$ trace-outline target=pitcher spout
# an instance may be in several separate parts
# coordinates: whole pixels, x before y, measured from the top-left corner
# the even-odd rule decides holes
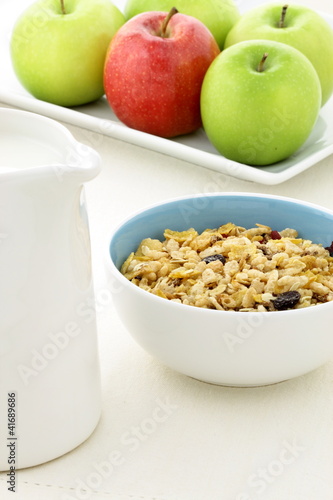
[[[8,109],[1,109],[0,140],[0,183],[11,181],[42,179],[53,179],[61,183],[69,181],[81,184],[94,178],[101,171],[101,160],[99,154],[91,147],[78,142],[64,126],[49,118],[25,111]]]
[[[88,146],[77,142],[67,145],[64,157],[64,162],[51,165],[48,166],[49,172],[52,175],[61,183],[67,181],[72,180],[79,184],[89,181],[98,175],[101,170],[101,159],[97,152]]]

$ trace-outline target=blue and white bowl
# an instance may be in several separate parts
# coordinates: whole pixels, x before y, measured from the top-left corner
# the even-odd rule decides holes
[[[267,225],[278,231],[287,227],[296,229],[300,237],[329,247],[333,239],[333,211],[313,204],[285,197],[246,193],[218,193],[188,196],[156,204],[132,215],[120,224],[114,231],[111,238],[108,257],[108,268],[117,284],[113,293],[114,304],[125,327],[136,342],[144,349],[163,363],[177,371],[199,380],[215,384],[237,386],[257,386],[275,383],[307,373],[326,363],[333,355],[333,301],[301,309],[269,312],[246,312],[211,310],[172,302],[143,290],[127,280],[120,272],[120,267],[131,252],[136,250],[142,240],[149,237],[162,239],[165,228],[180,231],[193,227],[199,232],[231,222],[247,228],[254,227],[256,223]]]

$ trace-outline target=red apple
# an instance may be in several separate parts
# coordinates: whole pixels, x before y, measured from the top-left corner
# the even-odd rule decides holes
[[[120,121],[132,128],[162,137],[173,137],[193,132],[202,125],[200,111],[200,94],[203,78],[210,64],[220,52],[219,48],[212,34],[205,25],[193,17],[179,13],[173,8],[169,13],[156,11],[139,14],[125,23],[118,31],[111,41],[106,57],[104,72],[104,88],[109,104]]]

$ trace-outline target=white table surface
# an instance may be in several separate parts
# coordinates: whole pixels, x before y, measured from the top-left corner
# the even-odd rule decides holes
[[[174,372],[156,361],[135,344],[120,322],[111,300],[105,303],[103,291],[108,290],[109,278],[102,260],[111,230],[122,218],[151,203],[181,195],[219,191],[232,191],[268,193],[288,196],[319,204],[333,209],[332,183],[333,156],[329,157],[296,177],[277,186],[267,186],[240,180],[117,140],[66,124],[77,140],[95,148],[102,157],[103,169],[98,177],[86,185],[87,202],[90,221],[103,395],[103,412],[98,427],[87,441],[70,453],[46,464],[17,472],[17,493],[8,492],[5,473],[0,474],[0,499],[15,498],[21,500],[71,500],[75,499],[108,500],[333,500],[333,360],[310,374],[275,385],[259,388],[228,388],[205,384]],[[167,418],[153,429],[147,425],[160,403],[169,405]],[[304,0],[302,3],[332,14],[333,6],[331,0]],[[119,462],[110,470],[110,461],[115,452],[119,452]],[[103,477],[97,469],[107,462]]]

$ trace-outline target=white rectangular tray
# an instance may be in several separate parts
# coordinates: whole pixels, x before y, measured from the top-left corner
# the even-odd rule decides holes
[[[191,134],[173,139],[165,139],[128,128],[116,118],[104,97],[95,103],[75,108],[65,108],[44,102],[36,99],[26,92],[17,80],[12,68],[9,51],[9,43],[12,26],[19,15],[32,0],[2,0],[2,11],[7,13],[0,17],[0,46],[3,57],[0,75],[0,102],[44,115],[74,125],[174,157],[225,174],[241,179],[269,185],[279,184],[299,174],[333,153],[333,97],[321,110],[319,118],[310,136],[304,145],[293,155],[286,160],[267,167],[254,167],[238,163],[227,159],[218,153],[209,141],[203,129]],[[263,0],[238,1],[241,12],[260,4]],[[114,3],[122,10],[126,0],[115,0]],[[333,26],[333,16],[321,13],[326,20]]]

